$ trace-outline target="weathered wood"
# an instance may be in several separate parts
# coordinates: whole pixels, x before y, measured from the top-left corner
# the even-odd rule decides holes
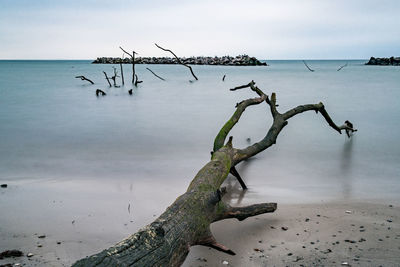
[[[103,72],[108,83],[111,88],[112,86],[109,80],[110,79],[105,71],[103,71]]]
[[[188,65],[182,62],[178,56],[172,51],[170,49],[166,49],[160,46],[155,43],[156,47],[157,47],[162,50],[165,51],[170,52],[176,59],[178,63],[190,69],[190,71],[193,77],[197,80],[198,80],[198,79],[194,73],[191,66]]]
[[[144,82],[139,80],[138,81],[138,77],[136,73],[135,76],[136,79],[134,85],[137,86],[138,84]]]
[[[132,69],[132,84],[135,84],[135,56],[136,52],[134,51],[132,51],[132,54],[128,52],[120,46],[119,48],[125,53],[129,56],[131,57]]]
[[[89,79],[84,76],[80,75],[82,76],[77,76],[74,78],[78,78],[82,80],[85,80],[91,83],[91,84],[95,84],[94,83],[93,81]]]
[[[306,66],[309,71],[314,72],[314,70],[310,68],[304,60],[303,61],[304,65]]]
[[[119,64],[120,66],[121,75],[122,85],[124,85],[124,79],[123,68],[121,60]]]
[[[117,77],[119,77],[117,71],[115,67],[113,67],[114,73],[114,75],[110,78],[114,81],[113,82],[114,87],[117,87],[116,80]]]
[[[338,68],[337,71],[339,71],[348,65],[348,63],[347,63],[343,65]]]
[[[105,92],[99,89],[97,89],[96,92],[96,96],[104,96],[107,94]]]
[[[277,203],[266,203],[256,204],[244,207],[232,207],[222,200],[223,191],[220,186],[238,163],[253,156],[275,144],[280,131],[288,124],[287,120],[296,115],[303,112],[313,110],[321,113],[330,126],[340,133],[342,129],[355,130],[348,125],[344,127],[338,126],[331,120],[322,103],[298,106],[283,113],[278,112],[275,93],[271,94],[271,99],[260,90],[252,80],[249,84],[230,89],[234,90],[249,88],[257,93],[259,97],[245,100],[237,104],[235,112],[221,129],[215,139],[211,159],[196,175],[183,195],[179,196],[171,206],[153,222],[142,229],[114,246],[99,253],[76,262],[73,266],[180,266],[184,261],[192,245],[204,245],[232,255],[236,254],[232,250],[217,242],[210,230],[210,223],[229,218],[235,218],[241,221],[249,217],[276,211]],[[268,103],[273,119],[273,124],[263,139],[243,149],[233,148],[231,136],[225,144],[225,139],[242,114],[248,106],[259,104],[264,102]]]
[[[159,76],[153,72],[150,68],[145,68],[153,74],[153,75],[162,80],[165,81],[165,79]]]

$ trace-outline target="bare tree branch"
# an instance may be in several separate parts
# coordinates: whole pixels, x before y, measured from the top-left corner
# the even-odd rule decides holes
[[[123,86],[124,84],[124,77],[123,70],[122,61],[119,62],[121,74],[122,84]],[[124,58],[124,54],[123,53],[122,60]]]
[[[91,84],[95,84],[94,83],[93,81],[89,79],[84,76],[77,76],[74,78],[78,78],[82,80],[85,80],[91,83]]]
[[[153,72],[150,68],[145,68],[148,70],[155,76],[160,79],[164,81],[165,81],[165,79],[159,76]]]
[[[138,84],[143,82],[144,81],[140,81],[139,82],[138,77],[135,73],[136,80],[134,85],[137,86]]]
[[[183,63],[177,56],[174,52],[168,49],[163,48],[155,43],[156,47],[157,47],[162,50],[165,51],[170,52],[176,59],[178,63],[190,69],[190,71],[193,77],[197,80],[198,80],[198,79],[194,73],[191,66],[188,65]]]
[[[306,66],[309,71],[314,72],[314,70],[310,68],[304,60],[303,61],[304,65]]]
[[[136,85],[138,84],[136,83],[135,82],[135,54],[137,54],[134,50],[131,55],[131,53],[130,53],[125,50],[120,46],[119,48],[125,53],[129,56],[131,57],[132,69],[132,83]]]
[[[348,63],[347,63],[343,65],[338,68],[337,71],[339,71],[348,65]]]
[[[108,83],[110,87],[112,87],[111,82],[110,84],[109,78],[104,70],[103,72]]]

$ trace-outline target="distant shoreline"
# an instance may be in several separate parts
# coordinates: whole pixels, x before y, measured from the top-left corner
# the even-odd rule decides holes
[[[267,62],[262,62],[254,57],[250,57],[247,55],[241,55],[234,57],[229,56],[217,57],[205,57],[203,56],[186,58],[184,57],[178,59],[184,64],[195,65],[213,65],[236,66],[268,66]],[[139,57],[134,59],[135,64],[181,64],[176,58],[166,57]],[[132,59],[128,58],[110,57],[99,57],[91,63],[94,64],[132,64]]]
[[[400,57],[393,57],[393,56],[389,58],[379,58],[371,57],[370,60],[364,65],[372,65],[389,66],[400,66]]]

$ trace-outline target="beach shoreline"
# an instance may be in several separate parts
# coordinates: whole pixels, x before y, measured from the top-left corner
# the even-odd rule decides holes
[[[373,201],[350,200],[344,201],[298,204],[279,204],[276,212],[249,218],[241,222],[231,219],[213,223],[211,229],[217,240],[234,251],[237,255],[231,256],[215,250],[200,246],[191,247],[190,252],[182,266],[339,266],[346,263],[350,266],[396,266],[400,260],[400,226],[399,222],[400,206],[396,204],[386,203],[374,203]],[[9,263],[19,263],[23,266],[69,266],[77,260],[111,246],[125,237],[130,230],[126,229],[123,233],[107,228],[115,218],[106,216],[99,222],[104,224],[102,231],[93,233],[77,231],[76,235],[72,235],[62,227],[49,233],[43,232],[31,232],[27,229],[21,228],[19,233],[0,226],[0,252],[13,249],[20,249],[25,255],[17,258],[8,258],[0,260],[0,266]],[[2,216],[7,216],[12,210],[3,210]],[[45,219],[47,224],[52,224],[51,219]],[[32,253],[33,257],[27,257],[27,253]],[[13,229],[19,229],[18,224]],[[145,225],[138,225],[139,229]]]

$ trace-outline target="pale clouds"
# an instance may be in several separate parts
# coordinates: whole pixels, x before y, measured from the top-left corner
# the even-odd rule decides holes
[[[100,56],[120,56],[118,46],[122,45],[130,49],[134,49],[144,56],[158,56],[166,54],[153,46],[154,41],[175,50],[182,56],[201,55],[233,55],[245,53],[266,59],[321,58],[366,58],[370,56],[382,56],[399,55],[400,23],[398,16],[400,9],[399,1],[232,1],[88,1],[84,3],[77,1],[4,1],[0,0],[0,58],[49,58],[82,59]]]

